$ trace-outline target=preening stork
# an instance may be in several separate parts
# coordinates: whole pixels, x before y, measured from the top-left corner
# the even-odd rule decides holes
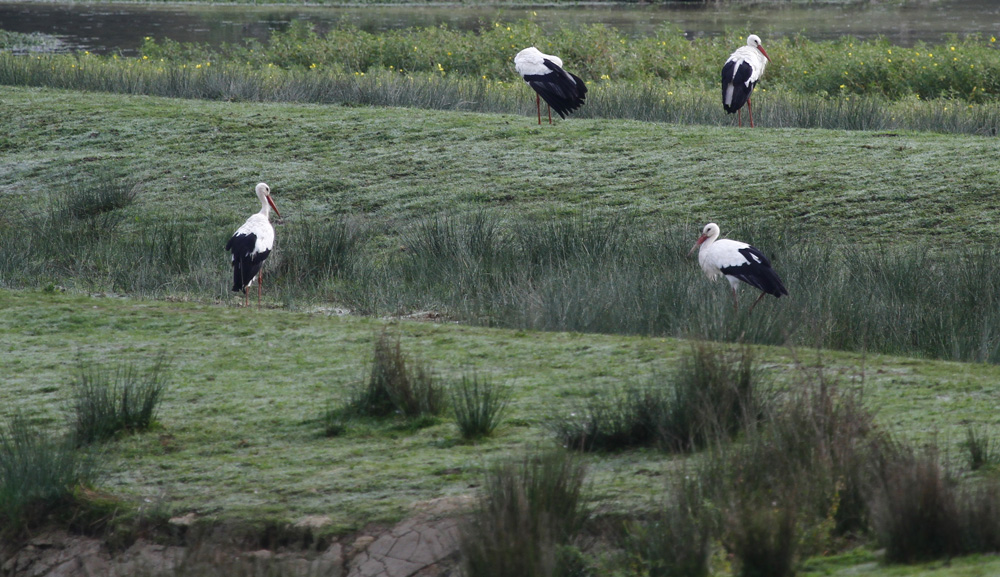
[[[750,118],[750,126],[754,127],[752,112],[752,105],[750,98],[754,87],[761,77],[769,58],[761,44],[760,38],[752,33],[747,40],[747,45],[739,48],[730,55],[722,70],[722,99],[724,108],[727,113],[738,113],[738,122],[742,127],[741,110],[746,103]]]
[[[731,285],[735,309],[738,310],[737,290],[740,280],[763,291],[750,308],[750,313],[765,294],[771,294],[779,298],[788,293],[781,280],[772,268],[767,258],[756,248],[746,243],[728,239],[717,239],[721,231],[716,223],[708,223],[688,255],[700,246],[698,259],[703,270],[710,280],[714,280],[723,274]]]
[[[514,59],[516,70],[525,81],[536,93],[536,105],[538,113],[538,123],[541,124],[540,105],[540,98],[545,100],[549,108],[549,122],[552,123],[551,110],[555,110],[564,120],[566,115],[576,110],[585,103],[587,88],[583,80],[562,68],[562,60],[555,56],[544,54],[534,47],[529,47],[519,52]]]
[[[271,208],[280,219],[280,214],[271,197],[269,185],[262,183],[257,184],[255,191],[261,203],[261,210],[249,217],[246,221],[234,234],[225,246],[225,250],[232,252],[233,282],[232,291],[237,292],[244,292],[246,306],[248,302],[249,288],[256,276],[258,283],[258,308],[260,304],[262,279],[261,268],[263,263],[269,255],[273,247],[275,236],[274,228],[269,221],[269,215]]]

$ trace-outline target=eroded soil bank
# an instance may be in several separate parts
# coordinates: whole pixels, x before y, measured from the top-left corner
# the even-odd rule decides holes
[[[335,538],[314,538],[313,533],[324,525],[325,517],[305,518],[287,531],[253,534],[219,526],[200,526],[190,516],[171,519],[169,530],[163,530],[134,539],[126,546],[108,538],[82,535],[62,529],[45,530],[18,542],[0,544],[0,575],[7,577],[101,577],[203,575],[239,576],[424,577],[458,575],[458,502],[436,500],[416,505],[414,515],[393,526],[370,526],[357,533]]]

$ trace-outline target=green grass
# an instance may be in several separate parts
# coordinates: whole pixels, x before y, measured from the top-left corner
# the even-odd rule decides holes
[[[440,213],[476,211],[485,207],[504,207],[535,217],[611,215],[627,209],[639,215],[634,227],[687,223],[693,231],[709,220],[718,221],[725,232],[736,235],[743,223],[765,222],[779,231],[784,227],[870,245],[916,241],[985,242],[998,218],[996,141],[970,136],[901,132],[892,134],[812,130],[742,130],[623,121],[573,119],[552,127],[534,125],[529,117],[413,110],[282,104],[201,102],[6,87],[2,96],[5,111],[0,164],[9,178],[2,192],[9,218],[42,210],[50,201],[50,191],[65,188],[81,176],[104,171],[109,163],[140,183],[132,216],[181,222],[215,231],[222,244],[255,206],[252,184],[267,181],[288,225],[311,218],[353,215],[381,225]],[[730,159],[744,156],[742,168]]]
[[[74,99],[48,91],[12,90],[7,100],[20,119],[7,133],[11,143],[2,163],[12,177],[1,242],[21,248],[0,253],[0,284],[9,287],[67,286],[75,290],[231,302],[220,246],[253,207],[248,182],[269,181],[286,219],[278,228],[278,247],[266,267],[268,301],[291,308],[340,307],[364,314],[409,314],[422,311],[469,323],[516,328],[698,337],[763,344],[792,344],[992,362],[1000,360],[996,331],[999,293],[992,230],[995,169],[985,138],[818,131],[745,131],[580,119],[541,129],[522,117],[386,109],[214,103],[109,96]],[[767,300],[756,317],[728,314],[724,286],[704,279],[686,252],[702,223],[717,220],[727,235],[752,242],[767,252],[793,294],[789,299]],[[125,191],[127,201],[102,202],[98,215],[67,219],[53,207],[101,188]],[[754,148],[739,172],[731,158]],[[967,154],[961,167],[950,160],[957,148]]]
[[[407,321],[397,326],[403,346],[453,378],[475,367],[477,373],[509,384],[512,394],[505,428],[488,440],[467,446],[450,420],[413,431],[383,425],[354,430],[334,438],[325,438],[317,399],[332,395],[346,398],[365,366],[385,321],[268,309],[246,310],[213,305],[102,298],[33,291],[4,291],[0,297],[8,370],[1,385],[4,418],[19,409],[39,423],[65,424],[63,415],[72,400],[73,354],[88,358],[150,359],[167,345],[173,357],[173,384],[161,407],[157,432],[126,437],[106,447],[107,469],[99,487],[134,499],[147,498],[174,515],[192,512],[205,519],[252,522],[264,519],[292,522],[306,515],[331,515],[334,531],[356,528],[369,521],[388,522],[405,516],[413,502],[468,493],[491,462],[554,442],[545,424],[556,409],[568,410],[588,395],[622,381],[636,381],[675,365],[690,345],[670,339],[511,331]],[[918,441],[936,439],[957,450],[964,442],[965,423],[993,423],[991,398],[1000,393],[1000,367],[829,353],[822,362],[832,370],[866,381],[866,401],[878,408],[879,423]],[[643,511],[681,461],[654,452],[639,452],[593,457],[589,464],[595,497],[605,513]],[[763,367],[784,382],[795,376],[791,367],[817,356],[806,350],[760,349]]]

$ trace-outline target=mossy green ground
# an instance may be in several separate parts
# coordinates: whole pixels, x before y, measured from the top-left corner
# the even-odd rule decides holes
[[[995,233],[999,177],[996,139],[966,136],[697,127],[579,119],[538,127],[533,118],[419,110],[188,101],[3,87],[0,93],[0,197],[9,214],[36,211],[85,171],[108,166],[143,182],[134,211],[218,228],[221,243],[254,207],[253,183],[267,180],[286,219],[350,213],[389,223],[500,204],[541,216],[634,209],[649,223],[662,218],[699,226],[705,221],[740,222],[746,216],[809,229],[834,243],[973,242]],[[102,448],[109,465],[101,487],[122,496],[130,506],[173,515],[191,512],[209,519],[294,521],[306,515],[330,515],[334,532],[405,517],[414,502],[474,492],[485,464],[554,442],[544,426],[555,415],[569,414],[586,396],[672,368],[689,344],[671,339],[497,330],[439,323],[333,316],[323,312],[236,308],[232,303],[147,301],[35,290],[1,291],[0,296],[0,417],[18,410],[61,431],[66,427],[74,372],[81,362],[146,364],[164,351],[171,361],[173,379],[153,433],[125,437]],[[957,462],[966,424],[997,425],[1000,366],[774,348],[760,350],[764,365],[779,383],[794,383],[797,367],[822,364],[845,383],[864,383],[866,398],[882,425],[910,439],[937,439]],[[363,377],[376,337],[389,324],[401,334],[403,351],[430,364],[445,380],[474,372],[510,386],[515,393],[507,423],[493,439],[464,445],[449,418],[423,429],[359,425],[340,437],[324,438],[319,417],[329,401],[342,400]],[[603,512],[640,511],[665,489],[665,474],[680,461],[654,451],[590,457],[593,493]],[[955,563],[942,575],[978,575],[995,560]],[[833,560],[810,567],[817,575],[849,571]],[[872,559],[850,561],[851,571],[867,571]],[[228,269],[220,244],[220,279]],[[905,574],[879,567],[871,574]],[[692,260],[692,281],[703,282]]]

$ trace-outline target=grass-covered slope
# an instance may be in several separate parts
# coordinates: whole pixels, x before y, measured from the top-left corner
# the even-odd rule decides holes
[[[0,328],[5,336],[0,418],[19,412],[55,431],[65,430],[73,393],[72,383],[81,366],[124,363],[145,366],[162,352],[168,357],[171,378],[154,432],[126,436],[101,448],[106,468],[100,488],[137,500],[148,515],[195,513],[210,519],[293,522],[307,515],[329,515],[338,530],[404,517],[414,501],[472,493],[486,464],[555,442],[547,426],[581,408],[587,398],[621,385],[645,383],[654,372],[670,373],[690,345],[678,340],[484,329],[425,322],[403,322],[391,328],[405,353],[428,364],[443,382],[474,374],[510,387],[512,400],[504,425],[492,439],[465,445],[451,417],[424,428],[353,424],[341,437],[325,438],[320,417],[330,401],[343,402],[364,375],[385,320],[190,304],[87,297],[29,291],[4,292],[0,297]],[[1000,373],[994,366],[772,349],[761,352],[761,365],[777,383],[793,382],[799,366],[823,365],[830,377],[846,383],[865,383],[865,399],[884,426],[903,437],[959,447],[967,424],[990,424]],[[664,492],[664,475],[680,461],[652,450],[589,458],[595,496],[606,513],[645,509],[649,498]]]
[[[716,128],[624,121],[575,119],[540,128],[528,117],[407,109],[193,101],[15,88],[2,89],[0,168],[7,175],[0,188],[8,214],[40,211],[55,193],[101,169],[143,183],[135,211],[220,229],[220,239],[254,208],[253,183],[267,180],[287,221],[352,213],[387,222],[500,206],[535,215],[637,210],[643,222],[689,223],[694,229],[713,219],[729,231],[736,220],[762,221],[809,231],[819,237],[833,233],[838,242],[887,243],[932,240],[963,243],[987,238],[997,220],[1000,169],[995,161],[1000,144],[993,139],[962,135]]]
[[[10,288],[60,285],[79,290],[204,299],[229,299],[224,245],[231,232],[256,208],[251,191],[257,180],[269,182],[284,218],[267,272],[268,300],[289,307],[331,305],[374,315],[434,311],[465,322],[518,328],[713,338],[768,344],[793,344],[995,362],[999,359],[997,264],[992,257],[997,175],[994,139],[971,136],[703,127],[580,118],[539,127],[529,117],[383,108],[192,101],[10,88],[5,94],[2,167],[10,179],[0,187],[6,207],[0,238],[11,249],[0,253],[0,283]],[[787,299],[767,301],[760,316],[730,315],[724,287],[706,282],[687,250],[705,221],[718,221],[725,235],[753,243],[766,251],[793,294]]]

